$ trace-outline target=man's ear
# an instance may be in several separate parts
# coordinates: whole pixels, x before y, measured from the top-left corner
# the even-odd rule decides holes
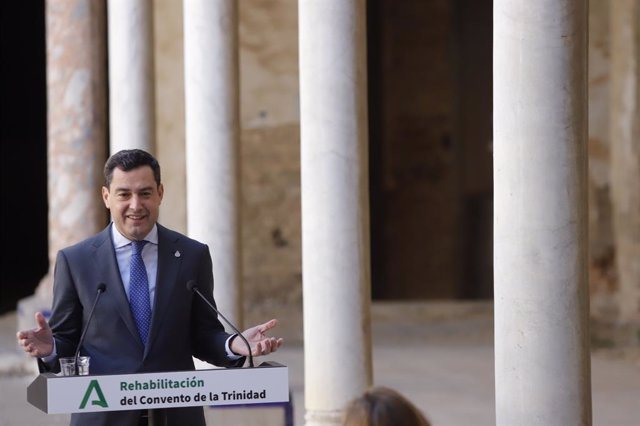
[[[162,200],[164,191],[164,187],[162,183],[158,185],[158,193],[160,200]]]
[[[110,208],[109,203],[108,196],[109,198],[109,190],[107,187],[103,186],[102,189],[102,198],[106,208],[108,209]]]

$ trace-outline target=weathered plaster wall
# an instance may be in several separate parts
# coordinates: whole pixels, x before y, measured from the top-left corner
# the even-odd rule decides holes
[[[243,129],[261,129],[299,122],[298,57],[298,12],[296,0],[244,0],[239,3],[239,16],[241,91],[241,121]]]
[[[464,16],[464,11],[455,13],[454,2],[443,0],[429,3],[410,1],[385,9],[386,1],[376,2],[383,13],[379,25],[380,85],[377,99],[381,124],[371,138],[381,137],[379,164],[382,200],[384,216],[381,241],[387,246],[381,257],[385,282],[394,283],[378,294],[389,297],[460,297],[461,271],[455,257],[461,255],[461,212],[468,207],[460,197],[465,193],[482,194],[486,165],[473,160],[490,150],[490,140],[479,138],[478,145],[466,146],[475,134],[455,127],[464,121],[458,93],[464,83],[465,64],[456,63],[464,52],[450,47],[456,44],[452,31],[462,31],[455,19]],[[244,0],[239,3],[240,66],[241,78],[242,267],[247,311],[301,303],[301,288],[297,0]],[[619,300],[612,226],[610,148],[610,2],[590,1],[589,68],[589,178],[590,286],[592,315],[600,320],[614,318]],[[165,171],[166,196],[161,222],[182,231],[186,230],[184,151],[184,104],[182,52],[182,1],[155,0],[156,76],[158,154]],[[482,180],[468,166],[476,164]],[[421,16],[429,16],[427,26]]]
[[[298,78],[298,41],[297,0],[246,0],[239,3],[239,17],[241,92],[241,159],[242,263],[245,292],[245,305],[249,317],[258,310],[270,311],[278,307],[302,307],[301,256],[300,185]]]
[[[268,311],[277,305],[301,305],[299,135],[297,25],[297,0],[244,0],[239,3],[239,17],[241,109],[241,163],[242,265],[245,300],[248,324],[263,308]],[[182,0],[156,0],[154,4],[157,114],[157,154],[163,168],[165,194],[160,221],[165,225],[186,233],[185,127]],[[212,197],[216,194],[202,194]]]
[[[589,280],[591,295],[591,312],[599,318],[610,317],[615,309],[613,295],[616,288],[610,195],[609,115],[609,80],[610,46],[609,3],[596,0],[590,2],[589,29],[589,160],[589,226],[590,260]]]
[[[627,0],[611,3],[611,28],[616,29],[612,33],[611,39],[610,134],[611,196],[613,229],[618,286],[617,302],[618,320],[639,328],[635,338],[640,344],[640,83],[640,0]]]
[[[174,0],[154,0],[155,76],[156,106],[156,153],[162,168],[165,192],[159,220],[164,225],[181,232],[186,232],[186,184],[185,161],[185,119],[183,47],[183,24],[182,1]]]

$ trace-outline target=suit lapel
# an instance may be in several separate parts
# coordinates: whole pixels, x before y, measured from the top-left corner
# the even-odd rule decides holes
[[[166,317],[166,312],[170,302],[172,294],[178,284],[177,279],[181,263],[181,257],[175,254],[179,252],[178,245],[179,237],[172,238],[167,230],[158,224],[158,260],[154,304],[152,312],[152,320],[149,338],[145,353],[145,358],[160,330],[163,319]]]
[[[129,302],[122,281],[111,237],[111,226],[109,226],[99,234],[99,238],[96,241],[94,256],[101,281],[105,283],[108,288],[104,295],[111,299],[115,307],[130,333],[139,343],[141,347],[143,346],[137,328],[135,321],[131,312]]]

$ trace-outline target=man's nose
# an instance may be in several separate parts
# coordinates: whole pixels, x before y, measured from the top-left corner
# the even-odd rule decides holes
[[[130,201],[130,208],[134,210],[136,210],[142,206],[142,204],[141,200],[139,196],[134,194],[131,198]]]

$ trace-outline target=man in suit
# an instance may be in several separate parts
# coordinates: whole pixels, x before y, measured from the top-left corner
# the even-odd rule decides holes
[[[41,313],[36,314],[37,328],[16,333],[23,350],[36,358],[42,371],[59,371],[58,358],[73,356],[101,284],[107,286],[97,304],[83,343],[82,353],[91,357],[91,374],[116,374],[194,370],[193,356],[219,366],[241,366],[249,352],[243,341],[227,333],[217,317],[204,302],[186,288],[186,283],[193,280],[210,303],[214,304],[212,262],[209,250],[206,245],[157,224],[163,193],[159,165],[156,159],[144,150],[122,150],[109,158],[104,166],[105,185],[102,189],[103,201],[111,213],[113,222],[98,234],[59,252],[56,260],[52,313],[48,324]],[[113,411],[102,413],[72,414],[72,425],[132,425],[147,424],[146,411]],[[283,340],[264,334],[278,323],[275,319],[242,332],[250,343],[253,356],[264,355],[277,350]],[[202,407],[189,407],[162,410],[161,422],[170,425],[205,425]]]

